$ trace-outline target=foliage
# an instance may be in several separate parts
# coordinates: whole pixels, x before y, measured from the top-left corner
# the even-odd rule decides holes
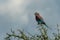
[[[57,28],[58,34],[54,33],[53,32],[54,38],[55,39],[53,39],[48,36],[47,29],[43,26],[39,27],[39,29],[37,30],[39,30],[41,34],[39,35],[40,34],[36,35],[31,35],[31,34],[27,32],[30,36],[26,35],[24,32],[24,31],[18,29],[17,31],[20,33],[18,35],[15,33],[16,32],[11,29],[11,34],[7,33],[6,32],[7,35],[5,39],[6,40],[13,40],[10,38],[14,38],[13,37],[18,40],[60,40],[60,36],[59,29],[58,30],[59,25],[57,23]]]

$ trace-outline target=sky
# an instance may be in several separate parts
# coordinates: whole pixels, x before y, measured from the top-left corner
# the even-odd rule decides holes
[[[21,29],[25,29],[24,30],[29,32],[33,34],[37,32],[39,30],[36,29],[37,25],[37,22],[35,20],[34,14],[36,11],[40,13],[39,14],[44,18],[44,20],[48,26],[52,28],[54,30],[51,32],[56,32],[54,33],[58,32],[56,30],[56,25],[59,24],[60,26],[60,0],[0,0],[0,40],[5,40],[3,39],[6,35],[5,34],[10,32],[11,27],[13,30]]]

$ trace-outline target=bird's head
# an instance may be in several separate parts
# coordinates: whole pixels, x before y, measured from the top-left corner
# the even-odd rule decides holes
[[[40,14],[37,12],[36,11],[34,15],[35,15],[35,16]]]

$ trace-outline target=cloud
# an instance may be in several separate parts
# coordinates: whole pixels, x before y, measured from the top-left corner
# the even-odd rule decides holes
[[[2,31],[0,31],[0,33],[6,33],[8,29],[9,30],[10,28],[13,28],[14,30],[18,28],[21,28],[21,27],[23,28],[26,25],[28,24],[29,19],[28,19],[28,13],[26,7],[27,5],[30,4],[31,1],[30,0],[6,0],[5,2],[4,0],[0,0],[0,18],[1,20],[0,20],[0,30],[2,30]],[[17,25],[18,25],[18,26]],[[22,27],[23,26],[23,27]]]
[[[8,11],[12,12],[20,10],[21,6],[19,9],[19,7],[22,3],[24,1],[18,0],[9,0],[8,2],[2,5],[0,5],[0,10],[4,12],[10,12]]]
[[[26,11],[27,9],[26,10],[27,5],[32,1],[28,0],[8,0],[4,2],[2,0],[3,4],[1,5],[0,6],[0,14],[2,15],[6,15],[8,18],[10,15],[10,19],[13,20],[17,21],[19,18],[19,20],[23,20],[24,17],[25,20],[24,21],[26,21],[27,24],[28,18],[27,14],[28,16],[28,12]],[[23,21],[21,22],[23,23]],[[25,18],[26,18],[27,19],[25,19]]]
[[[22,20],[25,19],[24,21],[26,21],[27,22],[28,21],[28,16],[27,16],[26,6],[31,2],[27,0],[7,0],[7,1],[5,1],[5,3],[2,4],[2,5],[0,5],[0,13],[1,15],[4,15],[8,17],[10,16],[10,18],[11,20],[15,20],[15,21],[19,19],[19,20]],[[24,23],[22,22],[22,23]],[[3,2],[3,1],[2,2]],[[22,16],[21,16],[22,15]],[[19,18],[20,17],[20,18]],[[26,18],[26,19],[25,18]]]
[[[14,11],[19,12],[24,11],[26,7],[29,3],[29,1],[25,0],[26,1],[22,0],[8,0],[7,2],[1,5],[0,6],[0,11],[4,11],[2,12],[6,11],[4,12],[11,11],[12,13],[12,11],[16,12]]]

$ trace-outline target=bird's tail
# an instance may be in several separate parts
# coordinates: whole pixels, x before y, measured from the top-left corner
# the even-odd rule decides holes
[[[49,27],[49,26],[45,24],[45,26],[51,30],[53,29]]]

